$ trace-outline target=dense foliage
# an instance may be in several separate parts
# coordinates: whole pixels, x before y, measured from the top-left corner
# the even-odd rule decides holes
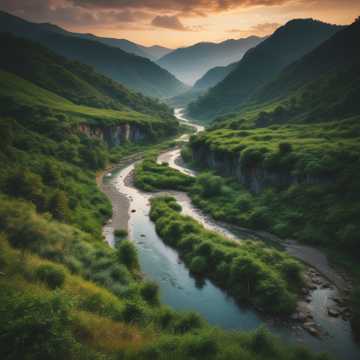
[[[144,160],[136,166],[134,174],[134,182],[136,186],[143,190],[148,191],[159,190],[163,189],[182,190],[186,190],[194,183],[194,179],[175,170],[171,168],[165,163],[161,164],[157,164],[156,161],[151,158]]]
[[[261,243],[243,241],[239,243],[226,239],[220,235],[206,230],[191,218],[180,214],[181,209],[174,198],[158,197],[151,201],[152,205],[150,215],[156,226],[156,230],[166,243],[178,250],[186,263],[194,274],[209,277],[240,301],[246,301],[268,312],[283,314],[288,314],[295,310],[297,290],[302,287],[301,265],[283,252],[271,248]]]
[[[340,122],[331,122],[327,124],[270,126],[266,128],[242,130],[218,129],[206,132],[192,139],[191,145],[195,161],[204,166],[209,166],[222,174],[230,176],[229,180],[223,180],[223,190],[208,200],[202,191],[194,191],[194,202],[212,213],[215,217],[238,225],[269,230],[283,237],[294,237],[310,243],[331,247],[346,251],[359,257],[356,234],[360,231],[357,216],[360,210],[358,206],[359,202],[360,158],[358,117]],[[230,198],[239,200],[232,202],[225,201]],[[237,176],[237,182],[230,178]]]

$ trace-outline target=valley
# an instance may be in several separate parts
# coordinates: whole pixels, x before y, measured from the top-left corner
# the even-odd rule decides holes
[[[57,1],[40,0],[25,5],[21,1],[0,3],[0,41],[3,49],[0,64],[0,359],[8,360],[358,360],[360,356],[360,268],[359,264],[360,162],[360,17],[354,20],[350,1],[338,12],[335,2],[320,13],[321,3],[302,10],[311,17],[290,16],[292,3],[212,2],[125,2]],[[266,12],[267,23],[259,21]]]
[[[137,246],[141,268],[146,277],[157,282],[160,286],[160,297],[162,302],[178,310],[194,309],[212,324],[228,329],[245,330],[252,330],[265,323],[271,332],[292,343],[305,343],[316,351],[330,350],[340,358],[355,359],[359,356],[360,350],[352,338],[349,322],[340,317],[335,318],[328,315],[328,309],[337,305],[332,299],[337,299],[347,286],[341,276],[328,265],[326,258],[318,250],[295,243],[280,243],[287,252],[303,261],[318,273],[317,277],[323,278],[319,286],[315,286],[307,295],[310,299],[300,301],[300,315],[307,314],[321,335],[311,334],[307,328],[300,326],[297,320],[275,319],[246,305],[241,305],[210,280],[191,273],[177,250],[166,244],[156,231],[149,217],[152,197],[172,196],[181,207],[181,213],[194,219],[207,230],[221,234],[230,241],[241,242],[243,238],[261,241],[277,238],[269,234],[234,227],[213,219],[194,205],[186,193],[177,191],[158,191],[153,194],[137,189],[133,182],[133,172],[138,160],[122,168],[114,168],[104,176],[102,188],[112,201],[115,218],[103,228],[106,239],[110,244],[114,244],[114,230],[119,226],[128,229],[130,236]],[[158,163],[165,161],[172,167],[188,176],[197,176],[194,172],[179,162],[180,152],[178,148],[159,154]],[[119,211],[127,211],[129,221],[118,224],[115,219]],[[181,121],[188,121],[183,115],[182,110],[178,109],[174,112]],[[202,126],[194,125],[199,132],[203,130]],[[329,281],[331,286],[323,286]],[[115,197],[121,194],[120,201]]]

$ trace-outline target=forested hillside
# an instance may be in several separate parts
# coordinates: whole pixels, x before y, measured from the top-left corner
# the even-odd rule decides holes
[[[272,80],[288,65],[297,60],[315,48],[334,34],[340,27],[319,22],[312,20],[306,19],[304,20],[293,20],[277,30],[271,36],[254,48],[248,51],[236,67],[223,81],[218,84],[206,94],[189,106],[189,112],[191,116],[208,120],[220,115],[236,111],[258,90]]]
[[[126,232],[118,230],[114,249],[104,242],[101,228],[111,215],[111,205],[95,184],[96,171],[102,170],[110,162],[117,162],[136,150],[145,150],[145,144],[171,137],[178,131],[178,124],[167,108],[132,92],[80,63],[73,63],[34,43],[5,34],[1,36],[1,42],[6,45],[6,52],[0,62],[0,132],[1,136],[0,151],[0,357],[6,359],[53,359],[90,360],[141,359],[146,358],[167,360],[170,352],[177,359],[236,359],[243,357],[265,359],[268,349],[279,360],[300,360],[305,353],[309,360],[324,359],[304,349],[282,344],[263,329],[248,334],[226,332],[212,327],[196,314],[189,312],[176,312],[160,304],[158,285],[144,278],[140,271],[136,249],[132,242],[126,240]],[[113,132],[116,143],[110,143],[107,131]]]
[[[218,186],[219,191],[212,197],[198,196],[195,200],[197,204],[217,218],[237,225],[270,231],[284,238],[292,238],[327,249],[333,261],[343,266],[353,275],[355,283],[359,284],[360,273],[356,264],[359,258],[358,235],[360,230],[357,218],[359,212],[360,155],[360,106],[359,76],[360,58],[358,43],[360,35],[360,23],[357,21],[348,27],[341,30],[314,50],[286,68],[277,79],[258,91],[249,102],[244,105],[240,112],[219,117],[207,131],[193,138],[190,143],[190,153],[183,151],[187,159],[206,169],[210,169],[227,178]],[[359,329],[359,306],[355,289],[353,297],[356,315],[353,319],[354,328]],[[237,200],[233,202],[225,202],[228,196]],[[232,190],[221,191],[227,186]]]
[[[178,94],[186,89],[186,86],[179,81],[172,75],[148,59],[137,56],[126,52],[117,47],[109,46],[97,41],[80,38],[75,36],[47,30],[47,28],[37,24],[29,22],[2,12],[0,15],[0,31],[5,32],[9,32],[21,37],[25,37],[41,43],[58,54],[94,67],[100,73],[134,90],[141,92],[146,95],[154,97],[166,97]]]

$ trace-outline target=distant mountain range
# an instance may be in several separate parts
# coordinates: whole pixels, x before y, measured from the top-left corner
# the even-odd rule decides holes
[[[220,115],[236,111],[263,86],[277,77],[286,66],[299,59],[328,39],[343,27],[323,23],[310,19],[300,19],[298,20],[293,20],[277,30],[274,34],[254,48],[248,51],[232,72],[222,81],[210,90],[207,94],[200,98],[189,106],[189,114],[195,118],[210,119]]]
[[[234,62],[239,61],[246,52],[246,51],[262,42],[264,38],[252,36],[244,39],[229,40],[219,43],[199,43],[192,46],[177,49],[161,58],[157,63],[162,67],[175,75],[179,79],[187,84],[192,85],[199,79],[209,70],[218,66],[226,66]]]
[[[212,87],[213,87],[220,82],[232,71],[237,67],[238,61],[227,66],[220,67],[215,67],[211,69],[201,78],[194,84],[193,88],[195,89],[202,90],[206,90]]]
[[[136,44],[123,40],[104,38],[100,38],[87,34],[78,34],[70,33],[63,29],[51,24],[36,24],[0,11],[0,32],[9,32],[22,37],[28,38],[41,43],[57,53],[70,59],[79,61],[85,64],[92,66],[99,72],[117,81],[134,90],[141,92],[146,95],[154,97],[164,97],[173,96],[185,91],[187,87],[179,81],[171,74],[156,64],[146,58],[131,54],[120,49],[120,45],[123,47],[127,46],[127,50],[130,52],[136,48]],[[165,50],[160,48],[156,47],[151,50],[154,54]]]

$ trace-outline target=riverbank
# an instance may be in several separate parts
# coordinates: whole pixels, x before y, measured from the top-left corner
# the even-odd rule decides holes
[[[149,219],[149,201],[153,194],[143,192],[131,186],[131,174],[134,168],[134,163],[127,166],[120,171],[113,173],[111,177],[105,177],[105,181],[111,182],[121,194],[126,194],[130,202],[130,209],[135,211],[129,211],[129,235],[138,249],[141,268],[145,276],[159,283],[161,301],[176,309],[191,309],[197,311],[211,323],[229,329],[240,329],[247,330],[254,329],[265,321],[261,316],[251,309],[241,307],[224,294],[213,284],[206,280],[200,282],[196,279],[191,277],[186,267],[179,257],[178,253],[165,245],[156,233],[153,223]],[[333,304],[334,288],[323,288],[320,284],[311,290],[311,296],[303,294],[303,301],[299,305],[308,307],[313,317],[309,318],[309,313],[302,308],[302,312],[306,317],[305,321],[301,321],[302,315],[290,320],[289,324],[280,324],[276,321],[265,322],[272,332],[281,336],[287,341],[305,343],[313,349],[318,350],[328,349],[346,360],[351,359],[357,359],[358,350],[351,338],[351,331],[348,321],[344,321],[341,316],[329,317],[328,306]],[[198,221],[207,223],[208,218],[217,228],[223,229],[222,224],[215,222],[192,205],[188,195],[173,190],[160,193],[173,194],[183,209],[183,213],[193,217]],[[310,327],[315,323],[327,331],[321,331],[321,340],[309,335],[303,329],[303,323]],[[166,160],[171,161],[173,152],[180,153],[178,148],[162,155]],[[319,274],[313,273],[315,281],[319,281]],[[225,231],[230,232],[226,227]],[[348,354],[345,358],[344,353]]]

